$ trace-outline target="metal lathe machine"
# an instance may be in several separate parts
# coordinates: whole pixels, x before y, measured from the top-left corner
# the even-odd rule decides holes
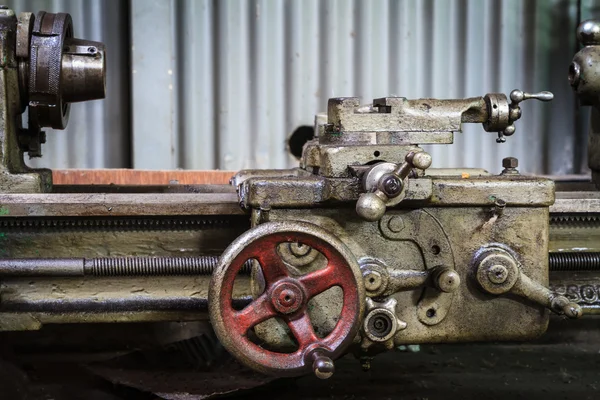
[[[70,103],[104,97],[105,51],[103,44],[74,38],[69,14],[21,13],[2,7],[0,15],[0,324],[4,344],[51,325],[111,327],[117,335],[144,335],[131,329],[132,322],[170,322],[152,334],[163,345],[186,342],[190,354],[198,349],[188,342],[201,334],[191,322],[209,320],[217,339],[204,352],[219,344],[250,369],[274,376],[297,376],[312,373],[323,379],[333,375],[335,359],[353,352],[366,368],[375,354],[409,344],[497,341],[527,341],[545,333],[551,312],[569,318],[592,318],[600,306],[600,75],[600,24],[590,21],[580,24],[577,37],[583,46],[568,69],[568,78],[582,104],[593,107],[588,151],[591,182],[569,182],[519,174],[517,159],[505,158],[499,176],[480,169],[431,169],[432,157],[420,145],[450,145],[463,123],[481,124],[482,134],[493,133],[499,146],[516,133],[524,100],[551,101],[553,93],[489,93],[480,97],[446,100],[385,97],[362,107],[357,98],[331,98],[326,113],[315,118],[315,137],[304,145],[299,167],[285,170],[243,170],[232,176],[230,185],[201,185],[149,187],[53,185],[51,171],[28,169],[23,155],[40,156],[46,127],[62,129],[67,125]]]

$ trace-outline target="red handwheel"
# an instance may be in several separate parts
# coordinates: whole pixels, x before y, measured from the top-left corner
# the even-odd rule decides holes
[[[341,355],[357,334],[364,309],[365,291],[359,266],[352,252],[334,235],[313,224],[295,221],[276,221],[262,224],[249,230],[234,241],[224,252],[211,280],[209,292],[209,307],[211,322],[219,339],[229,352],[246,365],[261,372],[279,376],[295,376],[305,374],[312,369],[319,378],[328,378],[333,372],[333,360]],[[325,337],[321,338],[316,335],[307,310],[307,301],[335,285],[343,290],[343,304],[339,319],[332,331]],[[286,322],[299,347],[293,353],[281,353],[265,349],[254,343],[249,337],[249,333],[257,324],[276,317]],[[298,243],[309,246],[318,251],[327,259],[327,267],[299,276],[291,275],[277,251],[278,245],[285,242]],[[245,262],[253,258],[260,264],[265,283],[265,291],[242,310],[233,309],[232,302],[234,281]]]

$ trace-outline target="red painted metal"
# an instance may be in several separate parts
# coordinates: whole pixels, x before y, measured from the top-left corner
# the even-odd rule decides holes
[[[267,368],[281,370],[297,370],[311,365],[310,355],[318,350],[324,355],[334,358],[340,355],[337,349],[344,343],[358,321],[360,306],[356,278],[343,255],[327,242],[310,234],[298,232],[271,233],[249,244],[233,261],[225,274],[220,299],[221,317],[228,333],[228,340],[235,343],[235,348],[244,352],[247,357]],[[343,294],[343,304],[340,317],[332,332],[322,339],[316,335],[307,310],[307,303],[313,297],[334,286],[342,287]],[[258,324],[276,316],[286,322],[298,344],[298,349],[292,353],[279,353],[262,348],[252,342],[248,337],[248,331]],[[261,266],[265,282],[265,291],[241,311],[233,310],[231,299],[235,277],[245,262],[250,259],[256,259]],[[328,262],[325,268],[300,276],[291,275],[277,252],[278,245],[285,242],[298,242],[316,249],[327,258]]]

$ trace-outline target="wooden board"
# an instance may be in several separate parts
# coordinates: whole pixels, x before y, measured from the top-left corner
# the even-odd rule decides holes
[[[228,184],[230,179],[236,172],[215,170],[209,171],[178,170],[158,171],[125,169],[69,169],[65,170],[53,170],[53,184],[58,185],[157,185],[182,184],[190,185],[207,184]]]

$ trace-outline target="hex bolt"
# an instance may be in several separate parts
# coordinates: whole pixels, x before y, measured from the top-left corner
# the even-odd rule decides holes
[[[396,197],[401,193],[403,188],[403,184],[400,178],[393,174],[385,174],[381,179],[381,183],[380,187],[382,191],[387,197],[391,198]]]
[[[388,227],[392,232],[397,233],[401,232],[404,228],[405,226],[402,217],[398,216],[394,216],[389,219],[388,223]]]
[[[504,169],[501,173],[502,175],[509,174],[519,174],[519,171],[517,170],[518,164],[518,159],[514,157],[507,157],[502,160],[502,165]]]
[[[490,267],[488,271],[488,278],[492,283],[497,284],[501,284],[505,282],[507,280],[508,276],[508,271],[506,267],[502,265],[498,264]]]
[[[502,160],[502,166],[505,168],[517,168],[518,166],[518,159],[514,157],[507,157]]]

